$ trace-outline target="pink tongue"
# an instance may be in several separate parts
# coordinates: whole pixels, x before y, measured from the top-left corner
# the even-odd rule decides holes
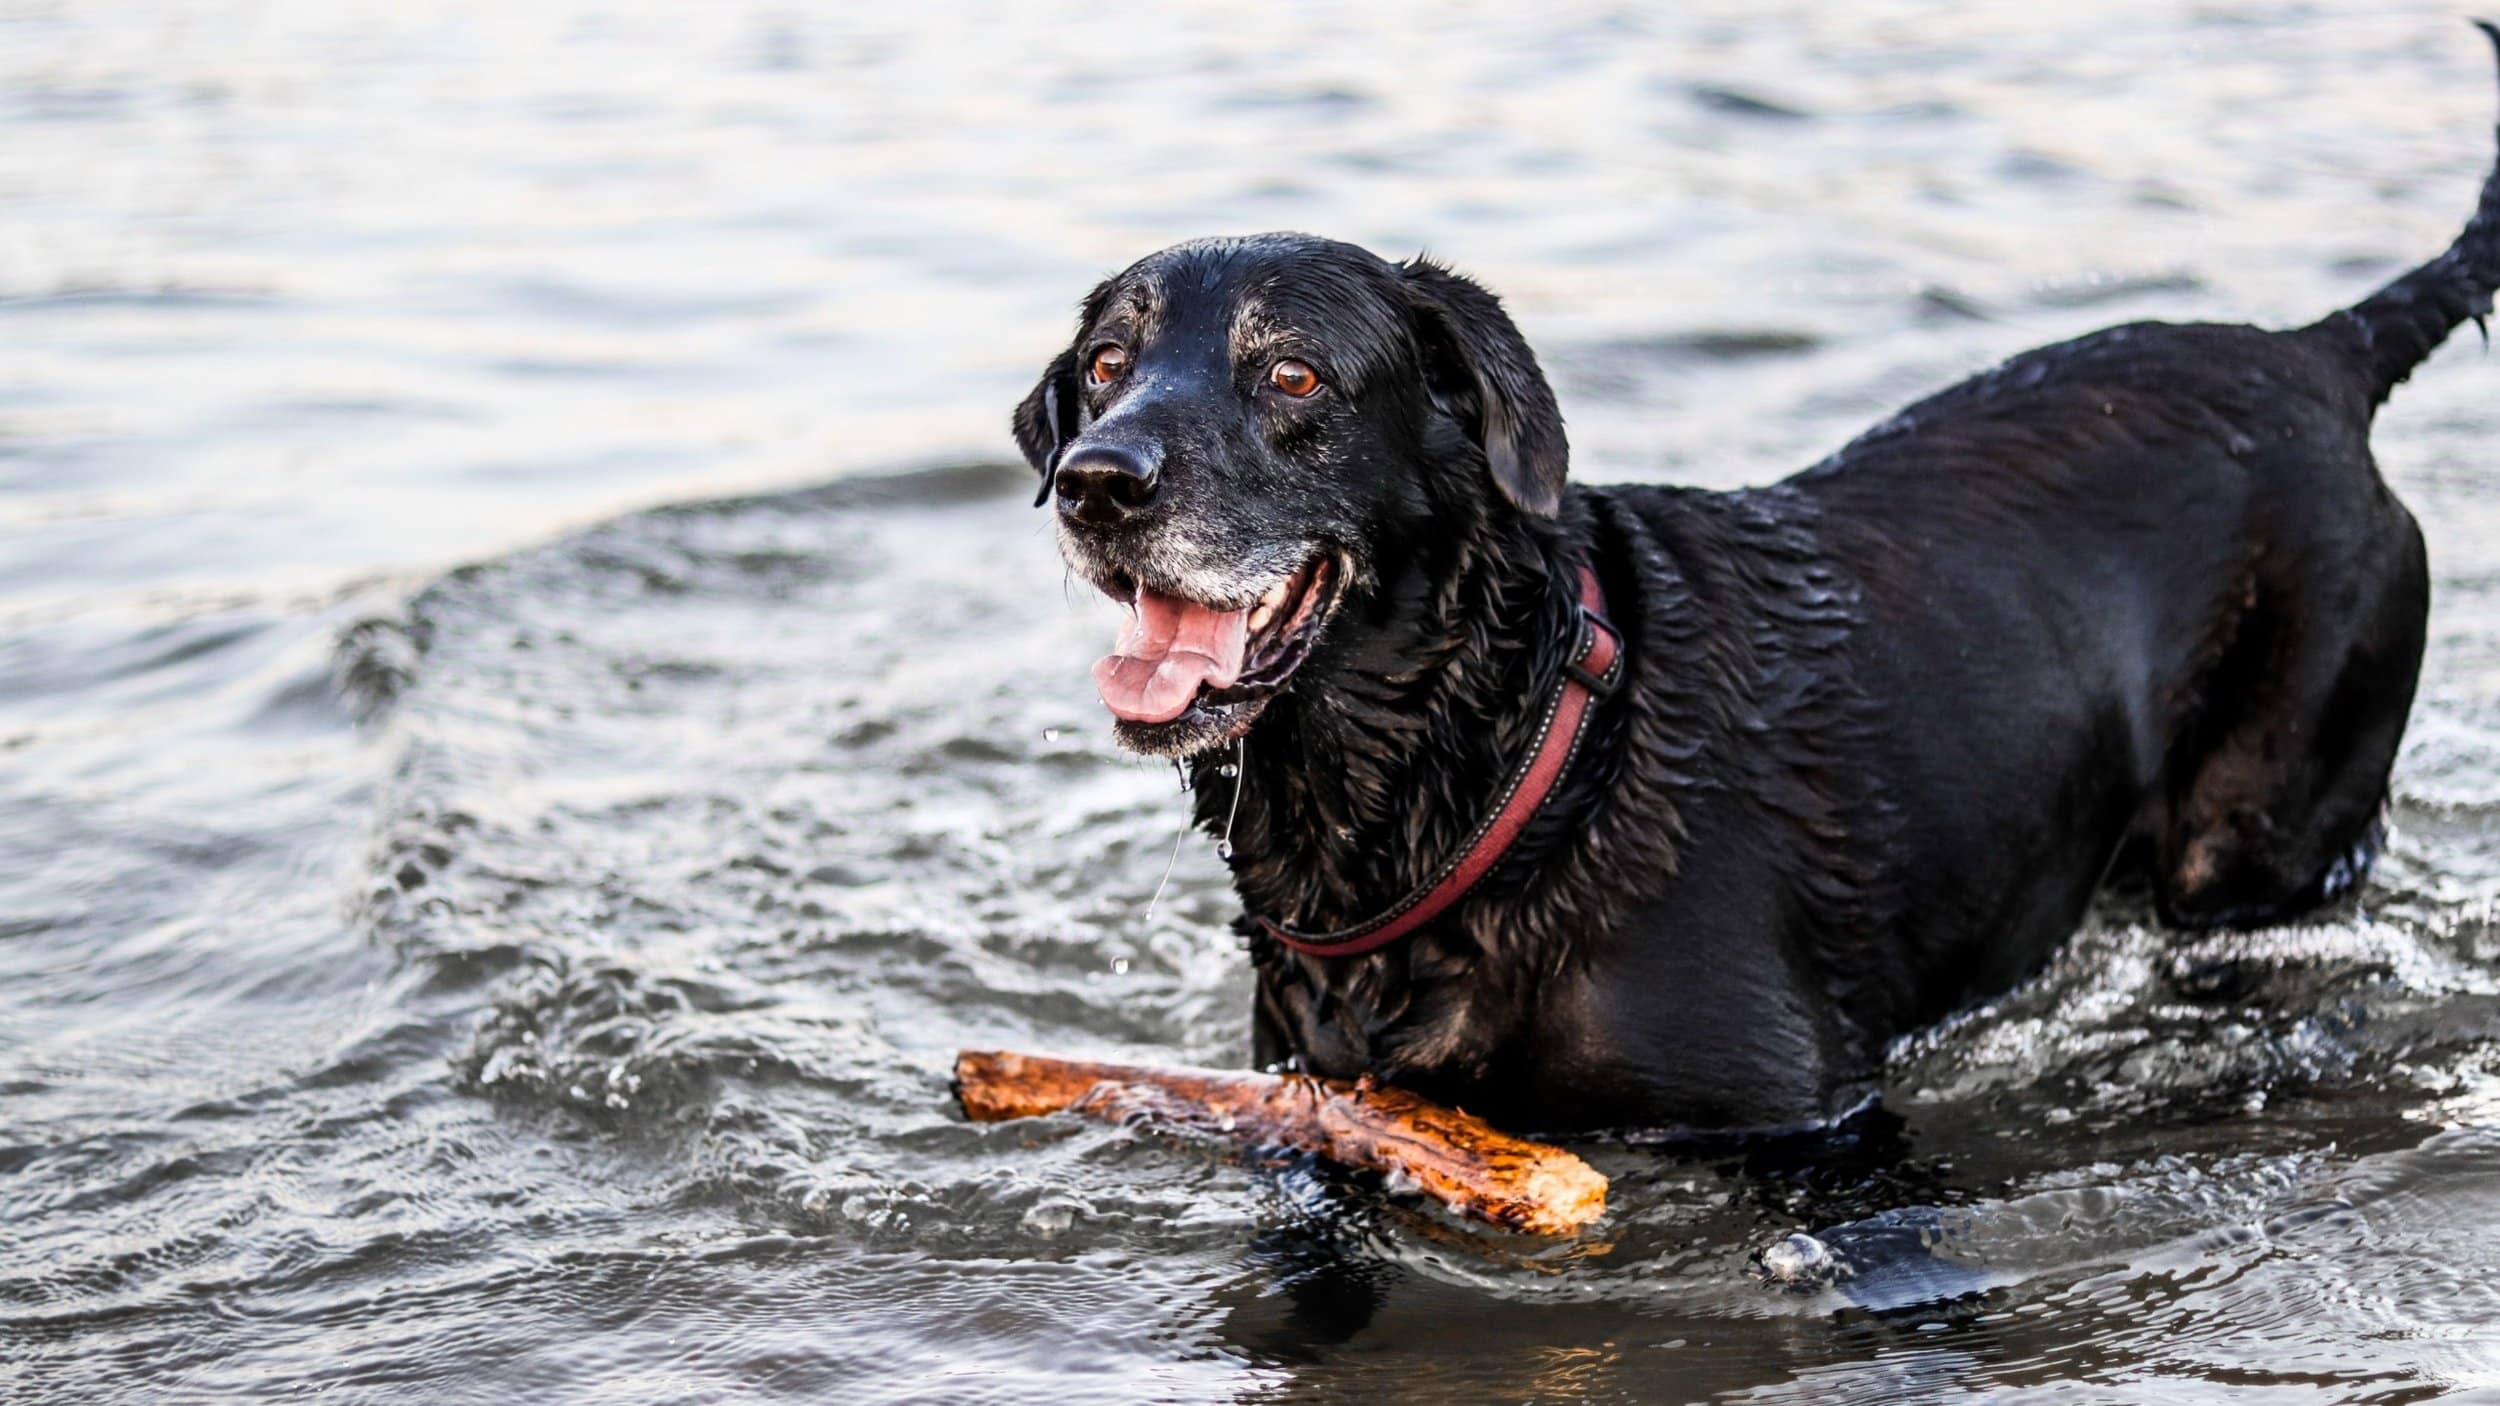
[[[1221,611],[1142,588],[1113,652],[1095,664],[1092,674],[1104,703],[1114,715],[1126,721],[1156,723],[1173,720],[1188,710],[1201,684],[1221,688],[1235,682],[1242,670],[1247,643],[1247,610]]]

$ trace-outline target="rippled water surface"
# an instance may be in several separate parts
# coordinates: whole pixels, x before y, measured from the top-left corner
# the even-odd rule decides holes
[[[2468,334],[2397,396],[2377,444],[2429,534],[2439,582],[2424,694],[2398,771],[2394,850],[2358,901],[2310,925],[2191,941],[2106,913],[2032,983],[1897,1050],[1882,1110],[1829,1137],[1751,1145],[1587,1146],[1617,1191],[1598,1232],[1561,1246],[1488,1236],[1311,1165],[1260,1166],[1155,1135],[1056,1120],[972,1128],[951,1114],[944,1070],[964,1044],[1239,1064],[1248,995],[1219,864],[1193,839],[1151,914],[1183,811],[1170,774],[1113,750],[1084,677],[1113,622],[1064,583],[1002,424],[1091,278],[1175,237],[1290,226],[1446,257],[1505,290],[1558,380],[1584,478],[1756,483],[1811,460],[1910,395],[2029,345],[2132,316],[2308,319],[2448,240],[2490,155],[2490,75],[2471,35],[2439,4],[1496,7],[1298,6],[1159,12],[559,4],[378,7],[0,3],[0,1400],[842,1400],[2413,1400],[2500,1392],[2500,377]],[[1804,1229],[1859,1272],[1810,1294],[1761,1288],[1750,1257]]]

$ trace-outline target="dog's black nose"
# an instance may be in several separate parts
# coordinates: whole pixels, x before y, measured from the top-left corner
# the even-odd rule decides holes
[[[1086,445],[1071,451],[1055,470],[1059,513],[1068,519],[1097,526],[1111,525],[1151,503],[1159,486],[1159,453],[1116,444]]]

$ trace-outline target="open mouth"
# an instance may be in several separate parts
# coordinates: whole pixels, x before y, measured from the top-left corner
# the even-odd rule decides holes
[[[1332,556],[1319,554],[1249,604],[1231,608],[1206,604],[1158,589],[1124,573],[1116,573],[1104,588],[1132,609],[1112,653],[1094,665],[1093,676],[1106,707],[1125,724],[1156,725],[1177,722],[1196,709],[1261,700],[1279,691],[1308,655],[1335,597],[1340,573]]]

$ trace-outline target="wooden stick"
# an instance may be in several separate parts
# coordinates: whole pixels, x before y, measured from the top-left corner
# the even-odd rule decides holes
[[[1607,1179],[1569,1151],[1506,1135],[1480,1119],[1396,1089],[1317,1078],[1083,1062],[1000,1051],[963,1051],[955,1064],[956,1091],[970,1119],[992,1121],[1073,1111],[1117,1122],[1137,1118],[1219,1133],[1249,1146],[1289,1148],[1402,1178],[1450,1207],[1508,1229],[1553,1236],[1575,1232],[1604,1214]]]

